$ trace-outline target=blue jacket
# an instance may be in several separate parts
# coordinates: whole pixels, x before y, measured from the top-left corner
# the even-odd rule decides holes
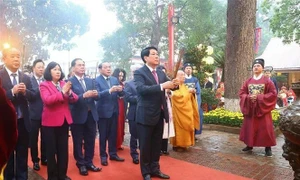
[[[122,96],[123,94],[123,92],[114,92],[110,94],[109,91],[110,88],[107,82],[102,75],[99,75],[96,79],[96,88],[97,86],[99,100],[96,105],[97,107],[97,111],[100,119],[101,118],[111,118],[113,114],[113,113],[117,113],[117,116],[119,112],[118,103],[118,96]],[[118,79],[112,76],[110,76],[109,79],[111,87],[115,85],[119,85],[119,83]]]
[[[125,84],[124,94],[125,92],[125,101],[129,103],[129,107],[127,115],[127,119],[133,121],[135,120],[136,109],[137,103],[137,93],[135,84],[133,80],[129,81]]]
[[[43,108],[43,103],[40,94],[39,85],[35,77],[33,75],[30,79],[31,81],[32,87],[34,91],[34,95],[32,99],[33,100],[29,102],[30,118],[32,120],[41,120]]]
[[[78,101],[74,104],[70,104],[71,109],[71,113],[73,121],[73,124],[83,124],[86,122],[88,115],[89,109],[91,112],[94,120],[98,122],[99,118],[95,104],[95,101],[99,100],[98,99],[98,97],[92,98],[85,98],[84,100],[83,96],[84,92],[85,92],[76,76],[74,76],[69,79],[72,83],[72,90],[78,97]],[[92,79],[88,78],[84,78],[85,85],[87,90],[96,90],[95,82]]]

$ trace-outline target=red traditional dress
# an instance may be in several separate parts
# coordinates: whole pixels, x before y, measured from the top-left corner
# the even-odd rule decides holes
[[[117,149],[118,149],[122,148],[122,144],[124,140],[124,136],[125,134],[124,130],[125,126],[125,106],[124,99],[123,97],[119,97],[118,101],[119,111],[118,119],[117,140]],[[123,88],[124,86],[124,85],[121,81],[120,84],[120,86],[121,84]]]
[[[17,120],[16,113],[15,109],[10,101],[6,98],[5,94],[6,94],[5,90],[1,87],[1,78],[0,80],[0,180],[1,178],[1,174],[2,170],[7,162],[10,155],[13,151],[15,147],[17,140]]]
[[[277,97],[277,93],[274,85],[272,81],[268,78],[262,76],[261,78],[256,80],[253,78],[248,79],[243,85],[239,92],[240,100],[240,107],[242,112],[244,116],[243,124],[240,133],[240,140],[244,142],[247,146],[252,147],[256,146],[261,147],[266,147],[275,146],[276,142],[274,130],[273,125],[271,112],[274,108],[276,104]],[[250,96],[252,94],[257,94],[257,100],[254,102],[251,101]]]

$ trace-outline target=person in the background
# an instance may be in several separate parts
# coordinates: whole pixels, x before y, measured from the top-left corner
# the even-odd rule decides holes
[[[287,88],[284,86],[282,86],[281,89],[278,94],[278,97],[281,99],[283,107],[287,106],[288,104],[288,99],[287,101],[288,93]]]
[[[210,82],[208,77],[205,77],[204,85],[203,88],[212,90],[213,89],[213,85],[212,82]]]
[[[252,67],[254,75],[245,82],[241,88],[239,92],[240,102],[240,107],[244,118],[241,130],[239,139],[245,143],[246,147],[241,150],[244,151],[251,151],[255,147],[265,147],[265,156],[271,157],[272,155],[271,146],[276,146],[276,141],[271,112],[274,108],[276,103],[276,97],[277,95],[275,87],[272,81],[267,77],[263,76],[264,60],[262,59],[256,59],[253,63]]]
[[[69,81],[67,82],[63,81],[64,75],[59,64],[55,62],[50,62],[45,70],[44,75],[45,81],[40,84],[40,91],[42,100],[44,104],[42,116],[42,126],[44,133],[45,140],[47,147],[47,170],[48,180],[68,180],[72,179],[67,176],[68,162],[68,137],[69,125],[73,122],[69,106],[69,103],[74,103],[78,100],[78,96],[71,90],[72,83]]]
[[[273,67],[270,67],[270,65],[268,69],[267,67],[264,71],[264,75],[270,78],[271,81],[273,82],[277,92],[278,94],[278,87],[276,78],[272,77],[272,75]]]
[[[30,134],[30,143],[31,157],[33,164],[33,169],[37,171],[41,170],[40,169],[39,161],[41,160],[41,164],[43,165],[47,165],[46,150],[46,144],[44,138],[44,133],[42,129],[41,123],[43,107],[43,103],[40,94],[40,90],[39,86],[44,80],[43,76],[45,67],[44,62],[43,60],[39,59],[38,59],[33,62],[33,76],[31,77],[31,81],[33,88],[35,92],[35,96],[31,102],[29,102],[30,112],[30,116],[32,127]],[[39,152],[38,147],[38,139],[40,133],[40,152],[41,158],[38,157]]]
[[[225,89],[224,84],[225,83],[221,82],[219,83],[219,87],[216,91],[216,97],[219,101],[219,102],[218,106],[221,107],[224,105],[224,95]]]
[[[196,88],[188,87],[184,84],[185,80],[185,73],[181,70],[179,70],[176,77],[179,81],[179,89],[172,92],[172,97],[171,99],[173,111],[173,116],[175,131],[175,137],[171,138],[171,143],[173,146],[173,150],[178,151],[185,150],[189,147],[195,145],[195,135],[194,131],[195,129],[199,130],[200,125],[198,105],[197,104],[196,97],[195,92],[196,94]]]
[[[289,89],[287,92],[287,100],[289,105],[295,101],[296,101],[297,96],[296,95],[290,86]]]
[[[161,155],[169,155],[168,149],[168,145],[169,137],[164,138],[163,136],[161,147]],[[165,67],[161,65],[158,65],[156,69],[159,70],[163,71],[167,76],[167,72]],[[165,130],[165,125],[168,126],[168,123],[164,123],[164,128]]]
[[[119,96],[118,99],[118,105],[119,109],[118,120],[117,139],[117,148],[118,150],[122,150],[124,149],[122,146],[124,139],[125,131],[125,118],[126,108],[123,96]],[[126,78],[126,73],[124,69],[116,68],[113,73],[112,76],[116,77],[118,79],[119,83],[122,87],[124,89]]]
[[[29,137],[29,133],[31,129],[31,123],[29,113],[29,106],[28,101],[31,101],[34,95],[34,91],[29,77],[19,70],[21,63],[21,58],[20,51],[14,47],[3,50],[3,61],[5,66],[4,69],[0,70],[0,77],[2,81],[2,87],[6,92],[6,97],[11,101],[14,106],[17,115],[18,137],[17,144],[14,149],[15,153],[11,153],[6,167],[4,171],[4,178],[8,180],[14,179],[23,180],[28,179],[28,155]]]
[[[96,105],[97,107],[97,111],[99,116],[98,127],[100,135],[99,137],[100,145],[100,155],[101,163],[104,167],[108,165],[107,157],[109,153],[109,159],[113,161],[122,162],[126,160],[118,156],[117,151],[116,145],[117,138],[118,116],[119,111],[118,102],[118,96],[123,96],[123,87],[119,83],[118,79],[112,76],[111,75],[111,67],[110,63],[106,62],[102,62],[98,67],[101,74],[96,78],[96,85],[97,87],[99,100]],[[106,149],[108,143],[108,154]]]
[[[195,134],[201,134],[202,132],[202,126],[204,117],[203,115],[203,111],[201,107],[202,100],[201,99],[201,87],[199,82],[197,78],[192,75],[192,70],[193,72],[192,66],[193,65],[189,63],[185,63],[183,67],[183,71],[185,72],[185,84],[190,88],[195,88],[196,92],[197,101],[199,113],[200,122],[200,126],[199,128],[197,127],[198,130],[195,130]],[[195,139],[196,143],[198,140],[196,137]]]
[[[125,95],[125,99],[129,104],[128,112],[127,113],[127,117],[129,125],[130,139],[130,154],[132,158],[134,164],[139,164],[139,154],[137,150],[138,148],[137,143],[138,139],[137,134],[136,119],[136,115],[137,95],[136,87],[133,79],[127,82],[126,82],[124,91]],[[133,74],[136,69],[140,68],[140,66],[136,66],[134,70],[133,68]]]
[[[8,161],[9,157],[13,151],[17,142],[17,137],[18,139],[17,132],[17,116],[14,107],[12,103],[6,96],[6,92],[2,87],[1,77],[0,80],[0,180],[4,180],[3,173],[6,164]]]
[[[94,84],[93,80],[84,76],[85,70],[85,62],[80,58],[75,58],[71,63],[74,74],[69,80],[72,84],[72,91],[79,97],[77,102],[71,105],[71,111],[73,122],[71,126],[71,131],[73,139],[73,154],[76,161],[76,166],[78,167],[80,175],[84,176],[88,176],[88,170],[93,172],[97,172],[101,171],[101,168],[95,166],[93,163],[95,145],[96,129],[96,125],[99,119],[97,111],[94,100],[98,101],[98,93]]]

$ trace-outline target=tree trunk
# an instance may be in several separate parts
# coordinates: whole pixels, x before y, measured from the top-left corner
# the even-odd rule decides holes
[[[243,83],[246,79],[250,77],[251,73],[247,70],[251,65],[254,58],[254,43],[255,33],[256,11],[256,0],[228,0],[227,17],[227,31],[225,63],[225,70],[224,74],[226,82],[225,83],[225,109],[232,111],[239,111],[239,100],[238,93]]]

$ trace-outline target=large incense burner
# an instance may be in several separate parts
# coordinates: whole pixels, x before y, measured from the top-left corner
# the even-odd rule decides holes
[[[283,148],[283,152],[282,156],[288,161],[292,168],[294,172],[294,180],[300,180],[300,82],[296,82],[298,83],[292,83],[292,88],[295,93],[297,97],[296,101],[294,101],[292,105],[289,106],[280,113],[281,115],[279,125],[281,131],[285,137],[285,143],[282,148]]]

